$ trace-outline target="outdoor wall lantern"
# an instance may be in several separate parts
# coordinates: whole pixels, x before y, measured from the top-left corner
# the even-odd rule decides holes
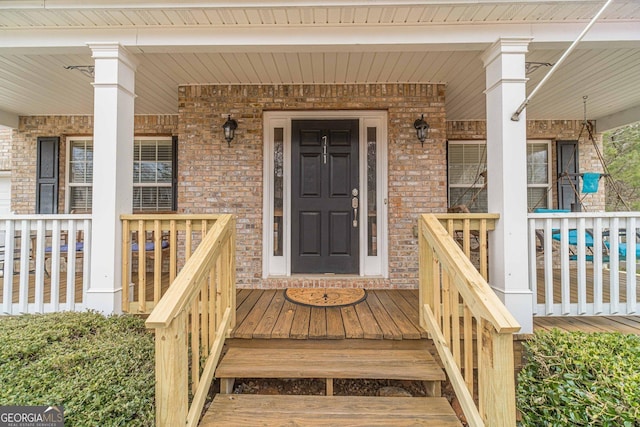
[[[234,138],[235,134],[235,130],[237,129],[238,125],[236,120],[232,119],[231,118],[229,114],[227,120],[222,126],[222,127],[224,131],[225,138],[227,142],[229,147],[231,142]]]
[[[424,142],[428,135],[429,129],[430,127],[428,123],[424,121],[424,116],[422,113],[421,117],[414,122],[414,129],[415,127],[417,133],[417,137],[420,141],[423,147],[424,147]]]

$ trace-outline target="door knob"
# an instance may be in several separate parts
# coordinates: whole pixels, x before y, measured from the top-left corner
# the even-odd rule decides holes
[[[355,195],[352,199],[353,217],[353,222],[352,224],[355,229],[358,225],[358,215],[359,199],[356,197],[357,193],[357,189],[354,189],[351,193]]]

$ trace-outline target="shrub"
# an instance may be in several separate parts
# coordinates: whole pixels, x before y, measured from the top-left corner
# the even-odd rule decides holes
[[[145,329],[143,320],[132,316],[117,316],[105,317],[95,312],[73,313],[69,312],[43,315],[25,315],[0,319],[0,405],[64,405],[66,426],[154,426],[154,351],[153,336]]]
[[[550,332],[538,332],[525,345],[526,364],[518,376],[517,399],[518,407],[522,414],[522,425],[527,426],[640,426],[640,337],[615,333],[567,333],[554,330]]]

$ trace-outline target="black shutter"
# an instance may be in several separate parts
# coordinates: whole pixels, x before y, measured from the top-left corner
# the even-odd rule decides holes
[[[579,162],[578,141],[557,141],[557,173],[558,209],[565,209],[570,210],[579,208],[578,197],[575,191],[579,191],[579,178],[577,175],[579,172]]]
[[[58,209],[59,151],[59,137],[38,137],[37,142],[36,201],[36,214],[56,214]]]
[[[178,172],[178,136],[173,136],[172,139],[172,176],[172,210],[177,213],[177,202]]]

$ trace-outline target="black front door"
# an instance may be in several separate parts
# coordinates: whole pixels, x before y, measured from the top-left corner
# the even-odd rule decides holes
[[[292,273],[331,273],[354,274],[358,273],[359,261],[359,229],[358,216],[359,210],[358,157],[359,145],[358,136],[359,124],[358,120],[293,120],[292,125],[292,188],[291,195],[292,217],[292,258],[291,269]]]

